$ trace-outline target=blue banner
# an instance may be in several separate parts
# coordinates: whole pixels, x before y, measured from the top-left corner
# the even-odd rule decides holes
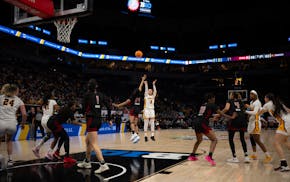
[[[111,126],[106,122],[104,123],[102,123],[102,125],[98,132],[100,134],[117,133],[116,132],[116,124],[115,123]]]
[[[86,134],[86,124],[83,124],[82,126],[70,124],[63,124],[63,126],[65,130],[68,134],[70,136],[82,136]],[[25,125],[25,126],[22,130],[21,127],[17,126],[17,130],[13,137],[14,142],[15,141],[20,140],[29,140],[29,138],[32,138],[28,135],[32,134],[31,129],[29,125]],[[105,122],[103,123],[102,123],[101,127],[98,132],[98,134],[103,134],[116,133],[121,131],[117,131],[117,128],[115,122],[112,126],[110,125],[106,122]],[[42,138],[41,130],[39,128],[37,131],[37,139]]]

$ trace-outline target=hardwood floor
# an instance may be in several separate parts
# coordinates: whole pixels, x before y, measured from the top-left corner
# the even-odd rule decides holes
[[[175,181],[191,181],[224,182],[257,182],[290,181],[290,172],[276,172],[272,169],[280,163],[272,144],[275,132],[274,130],[264,130],[262,133],[262,139],[273,158],[272,162],[268,164],[263,164],[264,154],[258,146],[258,160],[253,161],[249,164],[243,163],[243,154],[238,133],[235,137],[236,150],[240,163],[227,163],[226,160],[231,157],[231,154],[227,138],[227,132],[221,131],[216,131],[219,140],[213,157],[217,164],[215,167],[210,166],[204,159],[210,143],[205,137],[198,151],[201,155],[198,161],[185,161],[178,164],[165,170],[167,173],[157,173],[154,175],[148,176],[138,181],[155,182],[160,182],[164,181],[168,182]],[[170,129],[157,131],[155,132],[156,141],[150,141],[145,143],[142,132],[140,133],[141,139],[139,143],[133,144],[129,141],[130,133],[107,134],[99,135],[99,144],[102,149],[113,149],[128,150],[147,151],[164,152],[191,153],[195,139],[195,134],[193,130],[189,129]],[[23,161],[36,159],[31,150],[35,143],[34,141],[17,141],[13,143],[13,159]],[[75,153],[84,152],[85,148],[85,139],[84,135],[79,137],[70,137],[71,143],[70,147],[71,153]],[[50,143],[49,140],[41,149],[41,155],[43,158]],[[5,146],[3,142],[0,147],[0,153],[6,155]],[[251,154],[252,150],[249,139],[247,139],[248,152]],[[289,162],[289,152],[285,148],[286,155]]]

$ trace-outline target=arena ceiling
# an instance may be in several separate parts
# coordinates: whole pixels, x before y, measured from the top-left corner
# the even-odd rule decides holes
[[[102,40],[108,40],[110,48],[115,49],[134,50],[147,48],[151,45],[168,46],[176,47],[177,54],[194,54],[208,51],[208,45],[229,43],[234,42],[238,43],[239,50],[270,49],[288,45],[288,37],[290,37],[289,2],[282,0],[266,2],[267,1],[229,1],[223,0],[215,1],[211,0],[197,1],[155,0],[151,0],[152,6],[152,14],[153,18],[138,16],[128,13],[126,6],[126,0],[107,0],[103,1],[94,1],[94,15],[81,18],[73,30],[72,35],[72,40],[76,40],[80,38]],[[1,24],[12,26],[12,9],[10,5],[0,0],[1,10]],[[42,25],[50,30],[55,31],[54,25],[50,24]]]

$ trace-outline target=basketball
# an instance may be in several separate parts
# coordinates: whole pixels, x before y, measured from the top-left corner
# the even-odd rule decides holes
[[[135,53],[135,56],[138,57],[142,57],[143,56],[143,52],[141,50],[137,50]]]

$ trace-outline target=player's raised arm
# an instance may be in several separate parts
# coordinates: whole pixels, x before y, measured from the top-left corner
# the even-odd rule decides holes
[[[144,95],[147,96],[148,94],[148,82],[146,81],[144,81],[145,89]]]
[[[114,103],[112,104],[113,106],[118,108],[128,105],[131,101],[132,100],[128,99],[127,100],[123,102],[118,104]]]
[[[152,84],[153,84],[153,92],[154,98],[157,94],[156,84],[157,80],[155,79]]]
[[[144,74],[139,85],[138,89],[141,93],[143,85],[145,80],[146,80],[147,76],[148,75]]]

